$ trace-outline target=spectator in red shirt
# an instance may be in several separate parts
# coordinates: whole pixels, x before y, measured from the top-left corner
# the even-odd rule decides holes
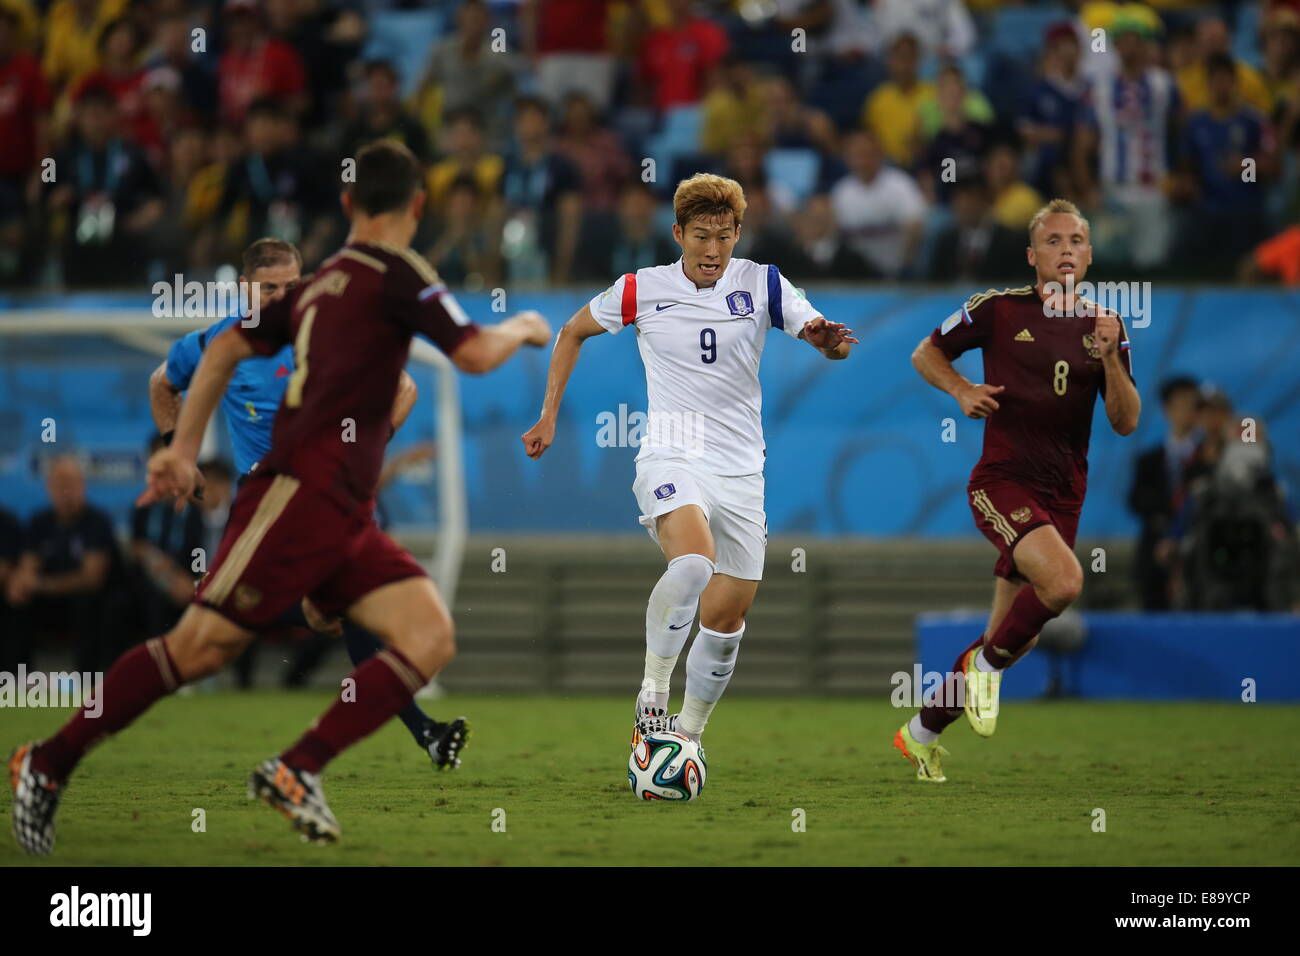
[[[134,22],[124,17],[110,22],[101,34],[97,44],[101,66],[83,76],[74,86],[71,97],[74,102],[80,98],[82,92],[92,86],[102,87],[112,92],[117,102],[118,123],[125,137],[135,142],[153,159],[162,156],[162,132],[146,107],[144,84],[145,71],[135,66],[141,45]]]
[[[0,6],[0,140],[5,146],[0,152],[0,178],[26,177],[46,153],[47,122],[46,118],[52,99],[37,58],[20,47],[20,22],[18,16],[11,8]]]
[[[728,48],[728,37],[719,25],[692,12],[692,0],[669,0],[670,26],[650,31],[642,47],[640,69],[642,81],[651,88],[653,105],[661,111],[677,106],[696,104],[709,87],[713,73],[723,60]]]
[[[282,41],[268,36],[263,24],[257,0],[226,0],[225,9],[227,36],[226,49],[220,57],[218,71],[219,108],[222,122],[240,126],[250,105],[255,99],[270,98],[299,114],[306,106],[306,79],[302,60],[294,49]]]
[[[613,0],[524,0],[519,11],[525,52],[531,64],[536,69],[539,94],[553,107],[558,107],[567,94],[575,91],[584,93],[601,113],[609,106],[613,89],[615,64],[607,34],[608,14]]]
[[[0,151],[0,284],[33,271],[22,268],[22,254],[26,247],[26,208],[40,196],[39,163],[48,153],[46,114],[51,107],[51,95],[36,57],[20,48],[20,19],[12,8],[0,6],[0,142],[5,145]]]

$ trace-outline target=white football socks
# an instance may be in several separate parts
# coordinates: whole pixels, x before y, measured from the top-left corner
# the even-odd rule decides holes
[[[735,667],[739,646],[745,629],[743,624],[735,633],[721,633],[701,626],[688,653],[686,695],[678,720],[678,726],[687,733],[696,736],[702,734],[712,711],[728,685]]]
[[[653,681],[656,695],[662,694],[666,705],[670,678],[678,657],[688,637],[697,612],[699,597],[715,573],[715,563],[703,555],[691,553],[672,559],[652,591],[646,611],[646,639],[647,651],[644,678]]]
[[[939,739],[940,735],[924,727],[920,719],[920,715],[918,712],[911,720],[908,725],[909,734],[919,743],[928,745],[933,743]]]
[[[669,697],[670,679],[678,657],[662,658],[647,650],[645,662],[644,677],[640,694],[642,703],[651,702],[654,708],[667,712]]]

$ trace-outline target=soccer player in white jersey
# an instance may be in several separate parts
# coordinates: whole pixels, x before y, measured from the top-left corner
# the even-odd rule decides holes
[[[683,251],[679,261],[626,274],[576,313],[563,327],[553,352],[540,419],[522,438],[527,456],[537,460],[553,442],[560,401],[585,339],[632,326],[646,371],[648,403],[646,434],[637,457],[633,491],[641,511],[640,522],[661,547],[668,567],[651,592],[646,615],[646,663],[636,703],[633,747],[643,734],[672,729],[697,741],[732,675],[748,612],[762,575],[767,537],[763,471],[765,448],[761,422],[760,359],[769,329],[778,329],[819,349],[828,359],[844,359],[857,341],[843,324],[828,321],[772,266],[732,257],[747,203],[736,181],[704,173],[680,182],[674,194],[673,237]],[[670,677],[699,609],[700,627],[687,658],[685,699],[680,713],[668,716]]]

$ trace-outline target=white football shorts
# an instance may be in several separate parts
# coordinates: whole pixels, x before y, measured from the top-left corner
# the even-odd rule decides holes
[[[656,519],[685,505],[698,505],[706,517],[714,540],[716,569],[720,573],[747,580],[762,580],[768,528],[764,508],[764,477],[762,473],[742,476],[717,476],[700,471],[687,462],[672,460],[648,460],[638,463],[633,491],[641,511],[639,522],[657,542]]]

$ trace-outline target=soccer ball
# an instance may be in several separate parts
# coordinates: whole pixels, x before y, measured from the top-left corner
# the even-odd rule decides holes
[[[628,777],[631,788],[638,798],[645,800],[690,800],[699,796],[705,784],[706,764],[704,750],[689,738],[676,732],[657,732],[642,737],[629,758]]]

